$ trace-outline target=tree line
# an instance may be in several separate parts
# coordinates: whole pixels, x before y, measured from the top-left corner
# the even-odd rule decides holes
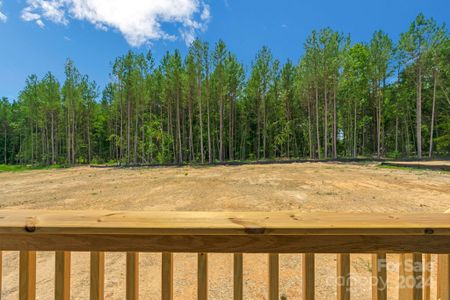
[[[40,78],[33,74],[26,79],[25,86],[15,102],[4,98],[0,101],[0,128],[3,137],[0,143],[0,161],[6,164],[66,164],[119,162],[127,164],[146,163],[209,163],[232,160],[257,160],[279,158],[300,158],[323,159],[343,157],[418,157],[447,156],[450,152],[450,41],[446,26],[419,14],[395,44],[384,31],[376,31],[369,43],[352,43],[349,36],[328,28],[312,32],[304,44],[304,54],[297,64],[289,60],[282,65],[265,46],[257,54],[248,70],[221,40],[212,47],[199,40],[195,40],[184,57],[177,50],[166,54],[157,65],[151,52],[144,54],[131,51],[115,60],[112,66],[110,81],[103,90],[86,75],[82,75],[71,60],[66,61],[64,82],[60,83],[51,72]]]

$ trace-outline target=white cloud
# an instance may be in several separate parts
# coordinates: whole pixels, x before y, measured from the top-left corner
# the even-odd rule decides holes
[[[36,20],[36,24],[41,28],[43,29],[45,26],[45,25],[41,19],[37,19],[39,20]]]
[[[68,24],[68,20],[66,19],[64,10],[65,6],[66,0],[27,0],[27,5],[22,11],[21,18],[26,21],[34,21],[39,27],[43,28],[45,27],[43,19],[46,19],[56,23],[63,24]]]
[[[198,31],[204,31],[210,18],[209,6],[202,0],[27,0],[27,5],[22,11],[22,19],[26,21],[33,21],[43,28],[45,19],[58,24],[68,25],[70,19],[74,19],[88,21],[98,29],[105,30],[112,28],[121,32],[131,46],[139,46],[148,42],[163,39],[174,40],[176,37],[162,30],[162,23],[173,23],[180,26],[179,33],[186,43],[192,42]]]
[[[0,11],[0,23],[5,23],[7,20],[8,19],[6,15]],[[2,1],[0,0],[0,9],[2,6]]]

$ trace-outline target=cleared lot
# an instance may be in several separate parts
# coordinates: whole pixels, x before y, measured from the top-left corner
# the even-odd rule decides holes
[[[248,211],[267,211],[290,210],[307,212],[320,211],[337,212],[443,212],[450,208],[450,173],[431,171],[381,168],[374,164],[303,163],[299,164],[284,164],[207,167],[113,169],[97,169],[86,167],[13,173],[0,173],[0,207],[4,208],[87,209],[127,210]],[[247,299],[265,299],[267,292],[267,255],[244,255],[244,292]],[[228,254],[210,254],[210,299],[230,299],[232,295],[232,256]],[[176,254],[175,259],[175,299],[194,299],[196,295],[196,254]],[[281,292],[289,299],[301,299],[301,264],[299,255],[281,255]],[[142,299],[159,299],[160,283],[160,254],[141,254],[141,287]],[[123,299],[125,288],[125,255],[120,253],[107,253],[106,288],[107,299]],[[334,299],[335,255],[317,255],[317,299]],[[352,256],[353,296],[357,299],[370,299],[370,265],[369,255],[356,255]],[[73,299],[88,299],[89,273],[88,253],[75,253],[73,257],[72,278]],[[38,253],[38,299],[53,299],[54,254],[50,253]],[[18,253],[4,253],[4,279],[2,299],[17,299]],[[397,255],[389,255],[390,269],[388,280],[394,284],[398,266]],[[397,297],[395,290],[391,287],[389,300]]]

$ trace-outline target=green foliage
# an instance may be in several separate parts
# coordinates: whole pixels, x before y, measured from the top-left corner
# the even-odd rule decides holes
[[[383,31],[376,31],[368,44],[351,42],[349,36],[329,28],[312,31],[304,45],[305,50],[297,65],[290,60],[282,63],[275,58],[268,47],[262,47],[247,71],[223,41],[218,41],[211,50],[207,43],[195,40],[184,57],[178,50],[166,53],[160,63],[155,63],[151,52],[144,54],[131,51],[113,61],[110,82],[101,90],[87,75],[81,74],[71,59],[66,61],[64,82],[60,83],[50,72],[42,78],[30,74],[16,102],[3,98],[0,102],[0,161],[5,169],[14,169],[10,164],[18,164],[17,170],[26,169],[30,166],[86,163],[103,164],[171,163],[260,160],[295,157],[321,158],[386,156],[395,158],[416,156],[419,149],[430,149],[430,155],[450,155],[450,41],[446,27],[419,14],[396,46]]]
[[[22,165],[10,165],[0,164],[0,172],[19,172],[35,170],[55,169],[61,168],[65,168],[65,166],[61,165],[56,165],[46,166],[42,166]]]

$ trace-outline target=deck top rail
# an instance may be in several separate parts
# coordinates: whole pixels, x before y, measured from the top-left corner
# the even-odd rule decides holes
[[[372,300],[388,300],[386,253],[399,253],[398,286],[398,299],[419,300],[429,300],[432,294],[430,289],[432,254],[437,254],[437,299],[450,300],[450,214],[427,214],[323,213],[279,212],[161,212],[0,210],[0,263],[2,250],[20,251],[19,274],[19,300],[36,300],[36,251],[55,251],[55,300],[70,300],[70,293],[71,251],[90,251],[90,300],[101,300],[105,298],[105,252],[118,251],[126,252],[126,300],[139,300],[139,252],[161,252],[161,299],[172,300],[174,293],[174,252],[197,252],[197,300],[208,300],[208,253],[220,252],[233,253],[233,300],[244,300],[243,282],[243,253],[268,253],[268,300],[278,300],[280,296],[280,272],[279,253],[300,253],[302,257],[302,299],[315,300],[315,253],[336,253],[336,291],[338,300],[350,300],[351,272],[351,253],[371,253],[372,288]]]
[[[8,210],[0,210],[0,246],[1,250],[72,251],[90,251],[207,252],[278,253],[312,252],[319,253],[391,252],[396,253],[412,252],[431,253],[450,253],[450,215],[442,213],[416,214],[342,213],[263,212],[169,212],[91,211]]]

